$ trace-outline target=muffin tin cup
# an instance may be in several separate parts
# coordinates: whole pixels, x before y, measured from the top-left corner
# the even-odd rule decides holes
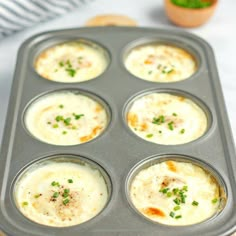
[[[218,76],[213,53],[209,45],[201,39],[191,34],[179,31],[146,28],[114,27],[105,27],[103,28],[84,28],[47,32],[32,37],[25,42],[19,51],[14,79],[0,156],[0,183],[1,191],[0,214],[0,228],[9,235],[68,235],[72,236],[80,234],[87,235],[165,235],[169,236],[174,235],[209,235],[228,235],[236,230],[236,213],[234,209],[236,202],[236,163],[234,146]],[[64,154],[83,156],[103,167],[111,178],[112,186],[111,200],[99,216],[86,223],[72,227],[60,228],[42,226],[27,219],[18,211],[13,200],[12,187],[17,174],[25,167],[39,158],[55,155]],[[131,169],[139,162],[149,157],[165,155],[174,154],[178,156],[190,156],[202,163],[206,163],[222,177],[227,194],[227,203],[223,211],[215,217],[202,223],[189,226],[177,227],[155,224],[139,216],[130,205],[126,196],[126,181]],[[91,93],[102,99],[109,107],[111,115],[110,123],[102,135],[90,142],[81,145],[65,146],[57,146],[41,142],[27,133],[22,122],[22,117],[27,104],[41,94],[51,91],[72,89],[71,88]],[[126,125],[124,118],[124,112],[128,103],[135,95],[154,90],[159,91],[175,91],[187,94],[204,104],[210,115],[211,125],[205,135],[195,141],[180,145],[160,145],[143,140],[132,133]],[[74,84],[56,82],[43,79],[32,69],[32,62],[39,50],[57,43],[77,39],[85,39],[103,45],[110,55],[110,64],[106,71],[96,79]],[[176,45],[196,53],[199,58],[199,70],[190,78],[179,82],[169,83],[155,83],[139,79],[128,73],[124,66],[124,54],[127,48],[134,42],[139,42],[145,34],[145,39],[154,40]]]
[[[224,182],[222,178],[213,167],[208,165],[208,164],[190,156],[174,154],[167,154],[169,155],[165,155],[155,156],[147,158],[139,163],[136,164],[129,173],[127,177],[125,186],[126,188],[125,190],[127,199],[130,205],[137,213],[139,215],[149,221],[155,224],[163,224],[156,221],[156,222],[143,215],[143,214],[139,212],[133,203],[130,196],[130,190],[132,183],[136,176],[139,172],[148,168],[154,165],[159,164],[166,161],[174,161],[179,162],[190,163],[195,165],[201,168],[212,176],[216,181],[219,186],[221,202],[220,203],[219,208],[212,217],[195,224],[201,224],[208,221],[212,220],[219,215],[223,211],[227,201],[227,189]],[[177,226],[171,226],[170,224],[170,227],[179,227]],[[179,226],[180,227],[187,227],[185,226]]]
[[[87,158],[82,156],[67,154],[58,154],[60,155],[55,154],[55,155],[43,157],[39,158],[25,166],[17,175],[15,179],[14,179],[12,183],[12,187],[11,200],[12,202],[18,210],[20,212],[19,208],[17,205],[15,196],[16,186],[19,181],[30,171],[48,164],[49,163],[70,163],[77,164],[81,166],[83,166],[87,164],[92,169],[98,171],[101,176],[102,176],[107,187],[107,196],[108,196],[106,204],[104,206],[98,214],[82,223],[78,224],[77,225],[83,224],[89,224],[91,220],[92,221],[95,220],[99,220],[99,215],[106,209],[109,204],[111,198],[112,192],[112,183],[110,178],[106,171],[103,168],[103,167]],[[39,224],[30,219],[29,217],[28,220],[35,224]],[[45,225],[45,227],[51,227],[55,228],[55,226],[50,226]],[[73,226],[65,226],[68,227],[72,227],[77,226],[75,225],[71,225]]]

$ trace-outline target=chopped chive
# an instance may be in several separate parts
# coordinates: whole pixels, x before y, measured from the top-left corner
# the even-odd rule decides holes
[[[73,113],[73,115],[77,121],[79,119],[83,116],[85,115],[83,114],[77,114]]]
[[[67,131],[63,131],[62,134],[65,135],[67,134]]]
[[[171,192],[167,192],[167,197],[171,197],[172,195],[172,193]]]
[[[214,204],[218,202],[218,199],[216,198],[212,200],[213,205]]]
[[[175,219],[178,219],[183,217],[180,215],[176,216]]]
[[[174,116],[177,116],[177,114],[175,113],[171,114]]]
[[[154,117],[152,121],[153,124],[155,124],[159,125],[165,122],[165,117],[162,115],[161,114],[158,118]]]
[[[200,204],[196,201],[193,201],[192,204],[194,206],[198,206]]]
[[[161,130],[158,131],[161,135],[162,131]]]
[[[172,121],[168,123],[168,126],[171,131],[175,130],[174,129],[174,125],[173,127],[174,122]]]
[[[170,70],[166,72],[168,74],[174,71],[174,69],[170,69]]]
[[[167,72],[164,70],[162,70],[162,73],[165,74]]]
[[[149,138],[153,137],[153,134],[147,134],[146,137]]]
[[[164,189],[160,189],[159,192],[162,192],[164,194],[168,192],[169,188],[162,188]]]
[[[177,211],[181,209],[182,208],[178,205],[179,206],[175,206],[174,209],[173,207],[174,211]]]
[[[68,179],[68,183],[73,183],[73,180],[72,179]]]
[[[181,129],[180,133],[183,134],[185,133],[185,129]]]
[[[62,61],[60,61],[59,64],[60,67],[63,67],[64,66],[64,62]]]
[[[61,104],[60,103],[59,108],[63,109],[61,108],[64,108],[64,106],[65,105]]]
[[[23,206],[27,206],[28,205],[28,201],[27,203],[26,201],[22,203]]]
[[[177,205],[180,205],[180,200],[177,198],[173,200]]]
[[[69,199],[67,197],[64,201],[63,199],[63,204],[66,205],[69,203]]]
[[[184,186],[183,187],[183,191],[188,191],[188,186],[186,185]]]
[[[70,125],[71,118],[69,117],[65,119],[64,120],[65,125]]]
[[[59,192],[54,192],[53,196],[51,197],[56,198],[59,196]]]
[[[64,189],[64,193],[69,193],[70,191],[70,189]]]
[[[47,121],[47,124],[51,124],[50,120],[48,123]]]
[[[42,195],[41,194],[38,194],[34,195],[34,198],[38,198]]]
[[[54,128],[58,128],[60,126],[58,124],[54,124],[53,127]]]
[[[58,122],[62,120],[63,120],[63,116],[58,116],[60,115],[56,116],[55,120]]]
[[[68,72],[69,76],[74,77],[76,73],[76,70],[75,70],[71,68],[67,68],[66,71]]]
[[[59,182],[54,181],[50,184],[53,186],[55,186],[60,187],[60,186]]]
[[[152,71],[149,71],[148,74],[152,74]]]
[[[175,214],[174,212],[170,212],[169,216],[170,214],[170,217],[174,218]]]
[[[75,130],[76,128],[76,126],[72,126],[72,129]]]
[[[174,194],[175,196],[179,191],[179,189],[177,188],[175,188],[172,190]]]
[[[73,67],[72,66],[70,60],[67,60],[66,63],[69,68]]]

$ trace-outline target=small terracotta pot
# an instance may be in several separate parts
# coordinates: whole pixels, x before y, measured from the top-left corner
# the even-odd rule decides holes
[[[201,25],[208,21],[208,20],[213,14],[218,3],[218,0],[209,0],[213,3],[208,7],[204,8],[186,8],[175,5],[171,0],[165,0],[165,10],[168,17],[173,23],[179,26],[186,27],[196,27]]]

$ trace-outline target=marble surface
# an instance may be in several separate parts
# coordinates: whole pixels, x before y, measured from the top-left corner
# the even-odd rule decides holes
[[[148,0],[142,1],[128,0],[130,1],[122,0],[117,1],[113,0],[94,0],[94,1],[80,8],[61,17],[48,22],[39,24],[33,27],[0,41],[0,143],[2,139],[3,131],[10,94],[10,90],[14,73],[17,51],[22,42],[27,38],[37,33],[49,30],[77,27],[83,26],[87,19],[97,14],[112,13],[128,15],[136,20],[140,26],[145,26],[161,28],[178,28],[170,23],[165,15],[162,0]],[[235,12],[236,6],[236,0],[221,0],[219,4],[214,16],[207,24],[199,28],[186,30],[193,33],[208,41],[214,49],[219,73],[232,130],[235,141],[236,139],[236,84],[235,71],[236,39],[236,27],[235,29],[236,16]]]

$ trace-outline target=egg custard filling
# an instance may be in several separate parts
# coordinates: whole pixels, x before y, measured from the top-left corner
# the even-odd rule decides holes
[[[81,82],[93,79],[103,73],[106,68],[108,64],[108,57],[106,52],[102,48],[97,45],[92,44],[81,41],[67,42],[52,47],[47,49],[40,54],[36,59],[35,64],[35,69],[39,75],[46,79],[59,82],[71,83],[76,82]]]
[[[197,69],[197,64],[195,58],[189,53],[183,49],[173,46],[169,45],[155,44],[149,44],[137,47],[130,51],[125,60],[125,65],[128,71],[132,74],[142,79],[154,82],[174,82],[186,79],[190,77]]]
[[[25,115],[25,123],[26,127],[31,134],[38,139],[47,143],[58,145],[72,145],[84,143],[89,141],[100,135],[106,127],[108,122],[108,118],[107,113],[103,105],[88,96],[67,91],[61,92],[54,92],[41,97],[32,103],[27,109]]]
[[[151,166],[140,171],[134,178],[131,184],[130,191],[130,198],[135,208],[144,216],[153,221],[169,225],[188,225],[201,222],[211,217],[221,210],[221,205],[224,200],[221,194],[221,189],[215,178],[208,172],[196,165],[191,163],[168,160]]]
[[[88,164],[81,165],[81,164],[66,162],[57,162],[51,161],[46,164],[35,166],[24,174],[17,182],[15,188],[15,201],[21,213],[31,220],[40,224],[51,226],[60,227],[70,226],[82,223],[89,220],[97,215],[104,207],[108,200],[108,192],[106,183],[99,170],[93,168]]]
[[[143,139],[159,144],[170,145],[183,144],[194,140],[202,136],[206,132],[208,123],[206,115],[200,107],[190,99],[180,96],[164,93],[151,93],[135,100],[130,107],[126,117],[129,128],[137,135]]]

